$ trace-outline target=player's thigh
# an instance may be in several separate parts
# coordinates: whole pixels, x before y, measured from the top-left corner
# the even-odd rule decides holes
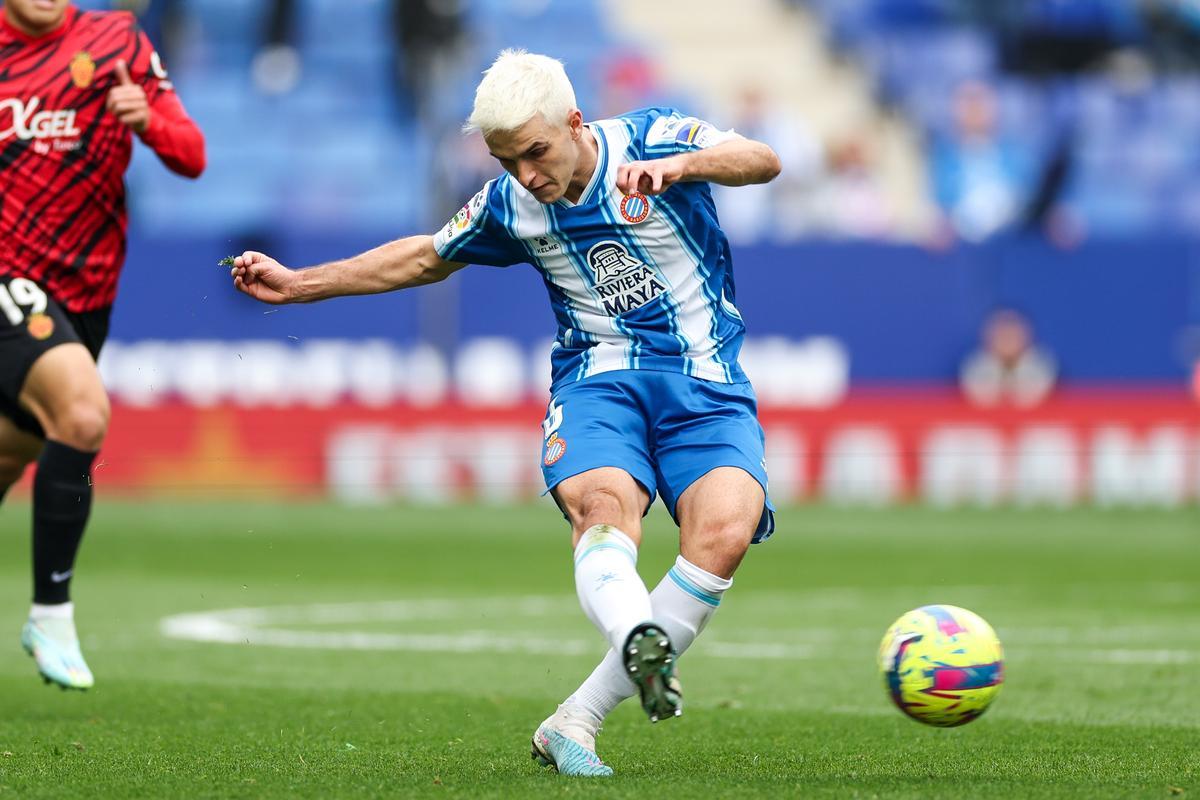
[[[15,422],[4,414],[0,414],[0,489],[5,488],[18,480],[28,464],[36,460],[40,454],[44,441],[38,435],[19,428]]]
[[[573,476],[560,482],[553,491],[555,499],[571,524],[573,533],[572,544],[577,544],[583,532],[594,525],[601,524],[614,525],[639,545],[641,536],[641,519],[650,503],[649,492],[625,470],[613,467],[599,467]]]
[[[0,413],[7,417],[18,429],[37,436],[45,436],[39,420],[23,401],[22,396],[34,366],[47,352],[66,344],[80,345],[80,338],[68,314],[39,286],[29,279],[16,277],[0,277]]]
[[[669,510],[681,527],[681,540],[689,549],[704,541],[719,541],[728,546],[743,540],[742,528],[749,523],[751,541],[762,541],[774,530],[774,510],[767,496],[767,478],[764,461],[764,434],[757,419],[754,393],[748,384],[720,384],[679,376],[671,376],[657,427],[655,455],[658,487]]]
[[[86,347],[77,341],[55,346],[38,357],[29,370],[19,396],[19,401],[38,421],[48,437],[81,449],[97,449],[103,440],[111,413],[110,404],[95,361]]]
[[[549,404],[543,430],[542,468],[547,487],[572,525],[576,537],[593,524],[613,524],[635,538],[640,535],[640,520],[656,494],[655,473],[650,457],[646,414],[636,395],[635,376],[622,373],[604,373],[570,385],[556,392]]]
[[[752,541],[763,517],[767,496],[758,479],[740,467],[723,466],[714,468],[693,482],[682,494],[676,504],[676,516],[680,526],[680,551],[684,558],[700,567],[723,577],[731,577]]]

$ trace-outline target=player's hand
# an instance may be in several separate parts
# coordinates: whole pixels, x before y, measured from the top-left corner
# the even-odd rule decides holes
[[[624,194],[631,194],[636,191],[646,195],[660,195],[683,178],[683,162],[677,155],[667,158],[632,162],[619,166],[617,177],[617,186]]]
[[[235,288],[260,301],[271,304],[284,304],[295,301],[294,290],[297,280],[295,271],[289,269],[262,253],[252,251],[248,251],[234,258],[231,270]]]
[[[133,82],[125,61],[116,61],[115,72],[117,83],[107,94],[106,109],[117,117],[120,122],[139,134],[143,134],[149,126],[152,113],[143,87]]]

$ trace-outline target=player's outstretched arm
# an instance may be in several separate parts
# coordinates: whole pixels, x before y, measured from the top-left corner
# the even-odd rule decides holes
[[[771,147],[761,142],[740,137],[708,148],[657,159],[632,162],[619,166],[616,186],[627,194],[636,191],[649,195],[660,195],[677,182],[699,181],[731,186],[765,183],[774,179],[781,171],[781,162]]]
[[[443,260],[435,251],[432,236],[412,236],[382,245],[352,258],[298,270],[289,269],[262,253],[248,251],[233,259],[231,274],[236,288],[260,301],[272,304],[313,302],[338,296],[382,293],[441,281],[467,264]]]

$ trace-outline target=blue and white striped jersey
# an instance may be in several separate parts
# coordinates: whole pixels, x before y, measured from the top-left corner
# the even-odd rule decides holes
[[[668,108],[651,108],[588,124],[599,145],[596,172],[576,204],[563,199],[543,205],[507,174],[491,181],[434,237],[436,251],[446,260],[497,266],[528,262],[541,271],[559,327],[552,359],[554,389],[595,374],[619,369],[644,369],[682,373],[710,381],[733,383],[747,380],[737,360],[745,327],[735,306],[730,246],[720,228],[708,183],[678,183],[659,196],[625,195],[615,186],[619,164],[707,148],[738,136]]]

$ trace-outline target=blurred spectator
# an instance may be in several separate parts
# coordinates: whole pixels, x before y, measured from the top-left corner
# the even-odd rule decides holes
[[[465,0],[393,0],[393,22],[397,47],[397,78],[403,99],[416,118],[423,119],[429,115],[434,94],[458,63],[460,49],[464,42]]]
[[[875,153],[866,137],[848,136],[831,143],[826,151],[825,168],[816,194],[817,202],[812,209],[818,222],[818,233],[835,237],[874,239],[889,239],[895,234],[895,224],[875,162]]]
[[[1033,343],[1033,334],[1028,321],[1013,309],[1002,309],[993,313],[985,322],[980,349],[966,359],[960,373],[960,386],[966,397],[975,405],[986,407],[1002,406],[1031,407],[1043,401],[1052,390],[1056,380],[1057,368],[1053,357]]]
[[[421,224],[433,230],[453,215],[473,197],[486,182],[496,177],[500,170],[480,134],[463,135],[460,125],[457,121],[443,127],[435,142],[431,167],[431,182],[432,190],[428,198],[426,218]]]
[[[1037,73],[1058,73],[1084,70],[1096,66],[1113,50],[1132,43],[1141,38],[1142,30],[1135,3],[1124,0],[1024,0],[1020,30],[1010,49],[1009,61],[1012,68]]]
[[[296,28],[296,4],[294,0],[270,0],[266,21],[262,47],[254,57],[251,68],[253,81],[260,92],[270,95],[286,94],[297,86],[301,77],[301,61],[295,44]]]
[[[133,12],[138,18],[138,22],[152,42],[166,65],[173,64],[183,24],[183,3],[179,0],[116,0],[113,4],[114,8]]]
[[[1200,3],[1196,0],[1143,0],[1143,10],[1149,41],[1148,51],[1161,66],[1167,69],[1194,70],[1200,68]]]
[[[762,87],[747,84],[741,91],[730,123],[712,120],[722,127],[731,127],[742,135],[768,144],[776,151],[784,168],[779,178],[768,184],[733,188],[712,186],[723,228],[732,243],[740,244],[764,240],[792,241],[816,226],[812,210],[815,185],[821,178],[823,153],[821,144],[807,127],[784,107],[770,101]]]
[[[1076,72],[1097,66],[1111,51],[1141,41],[1144,35],[1137,2],[1131,0],[958,0],[955,9],[959,18],[994,29],[1004,44],[1006,66],[1012,70],[1041,74]],[[1180,0],[1142,0],[1143,4],[1158,2],[1176,2]]]
[[[936,142],[931,157],[932,178],[936,200],[946,216],[950,226],[959,237],[972,242],[981,241],[1014,225],[1024,211],[1034,178],[1029,154],[1023,144],[998,134],[995,92],[989,85],[978,81],[969,81],[959,85],[954,98],[954,130],[951,135]]]
[[[660,98],[664,90],[660,86],[653,63],[639,52],[619,51],[615,54],[603,57],[597,70],[599,97],[596,108],[584,110],[587,118],[610,118],[648,105],[655,98]]]

